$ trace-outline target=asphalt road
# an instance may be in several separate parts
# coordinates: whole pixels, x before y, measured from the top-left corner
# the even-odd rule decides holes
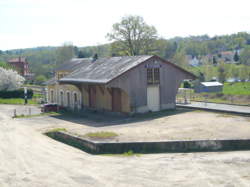
[[[24,119],[12,119],[8,113],[14,106],[6,106],[0,105],[0,186],[6,187],[13,186],[29,187],[64,186],[105,186],[109,187],[114,186],[150,186],[229,186],[250,186],[250,151],[234,152],[208,153],[170,154],[152,154],[128,157],[120,156],[98,156],[90,155],[81,151],[51,139],[41,134],[41,132],[36,130],[35,126],[26,125],[27,121]],[[37,124],[43,118],[37,118]]]

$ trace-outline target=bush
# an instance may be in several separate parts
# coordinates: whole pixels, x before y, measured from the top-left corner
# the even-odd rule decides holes
[[[183,86],[185,88],[191,88],[191,84],[187,81],[184,81]]]
[[[7,98],[5,99],[10,98],[24,98],[24,89],[17,89],[19,90],[7,91],[0,91],[0,98]],[[28,99],[31,99],[33,96],[33,90],[29,89],[28,88],[27,93]]]

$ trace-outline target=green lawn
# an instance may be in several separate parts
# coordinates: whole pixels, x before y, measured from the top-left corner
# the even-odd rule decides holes
[[[223,90],[223,94],[232,95],[250,95],[250,82],[239,82],[235,83],[225,83],[224,86]]]
[[[18,98],[12,98],[8,99],[0,98],[0,104],[24,104],[24,99]],[[29,104],[39,104],[34,100],[30,100],[29,98],[28,103]]]

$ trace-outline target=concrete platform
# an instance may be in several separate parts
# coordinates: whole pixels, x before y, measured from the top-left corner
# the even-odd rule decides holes
[[[177,104],[177,107],[186,108],[195,109],[206,110],[222,112],[225,112],[237,114],[250,115],[250,107],[246,106],[231,105],[227,104],[208,103],[203,102],[193,102],[190,104]]]

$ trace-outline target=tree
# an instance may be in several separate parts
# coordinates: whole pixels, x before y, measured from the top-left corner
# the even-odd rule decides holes
[[[74,46],[70,43],[64,43],[64,45],[62,46],[57,48],[56,51],[56,66],[57,66],[69,60],[75,56],[75,52],[76,50]]]
[[[245,82],[246,80],[247,78],[248,80],[248,68],[244,66],[241,66],[239,69],[239,77],[241,81],[241,82]]]
[[[188,60],[187,58],[184,50],[180,50],[176,52],[172,59],[172,62],[177,65],[184,68],[188,66]]]
[[[250,47],[246,47],[246,49],[245,47],[240,55],[240,60],[241,64],[250,65]]]
[[[152,50],[152,42],[154,42],[157,37],[157,32],[155,28],[155,27],[147,25],[141,16],[128,16],[124,17],[123,17],[120,23],[114,23],[112,32],[107,34],[107,38],[111,41],[115,41],[117,46],[113,46],[113,48],[115,47],[119,47],[122,52],[127,55],[134,56],[134,55],[147,54]]]
[[[213,65],[215,65],[216,66],[218,62],[217,61],[216,57],[214,55],[213,57]]]
[[[218,78],[220,82],[224,83],[226,81],[226,77],[227,73],[225,65],[223,62],[220,62],[218,68]]]
[[[85,58],[85,55],[83,51],[79,51],[77,57],[80,58]]]
[[[239,60],[239,56],[237,51],[236,51],[233,58],[235,62],[238,62]]]
[[[25,79],[21,76],[15,71],[11,69],[5,69],[0,67],[0,90],[8,91],[11,90],[15,90],[19,88],[20,88],[23,83]]]

